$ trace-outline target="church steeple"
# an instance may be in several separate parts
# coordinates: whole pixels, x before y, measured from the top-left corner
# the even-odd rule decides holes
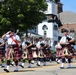
[[[63,12],[63,4],[59,1],[61,0],[58,0],[57,4],[56,5],[56,11],[58,15],[60,12]]]

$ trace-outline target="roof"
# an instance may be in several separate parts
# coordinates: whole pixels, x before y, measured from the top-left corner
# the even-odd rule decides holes
[[[62,24],[75,24],[76,22],[76,13],[69,11],[64,11],[66,12],[62,12],[58,14],[58,16]]]

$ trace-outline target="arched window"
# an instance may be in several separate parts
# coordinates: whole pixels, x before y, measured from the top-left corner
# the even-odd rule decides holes
[[[44,30],[48,30],[48,27],[45,25],[43,25],[42,29]]]
[[[58,29],[57,25],[54,25],[53,29],[55,30],[59,30]]]
[[[46,38],[48,27],[46,25],[43,25],[42,30],[44,31],[44,35]]]

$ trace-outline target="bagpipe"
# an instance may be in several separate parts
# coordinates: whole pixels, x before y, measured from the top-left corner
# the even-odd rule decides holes
[[[30,45],[30,43],[26,41],[25,43],[26,45]]]
[[[43,43],[41,43],[40,46],[43,47],[46,45]]]
[[[73,42],[69,42],[69,44],[74,45],[75,45],[75,41]],[[73,40],[71,38],[67,37],[66,38],[68,41]]]

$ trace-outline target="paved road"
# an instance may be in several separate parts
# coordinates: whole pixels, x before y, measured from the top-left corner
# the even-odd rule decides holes
[[[32,64],[32,68],[27,68],[27,63],[25,64],[25,68],[23,68],[19,67],[19,72],[13,72],[14,68],[14,67],[11,66],[10,68],[10,72],[8,73],[4,72],[2,68],[0,68],[0,75],[76,75],[76,62],[72,63],[71,66],[73,66],[69,69],[67,69],[67,62],[65,65],[65,69],[60,69],[60,64],[55,63],[57,62],[53,62],[51,63],[47,62],[47,66],[41,66],[39,67],[35,65],[37,64]],[[41,65],[42,65],[42,64],[41,63]]]

